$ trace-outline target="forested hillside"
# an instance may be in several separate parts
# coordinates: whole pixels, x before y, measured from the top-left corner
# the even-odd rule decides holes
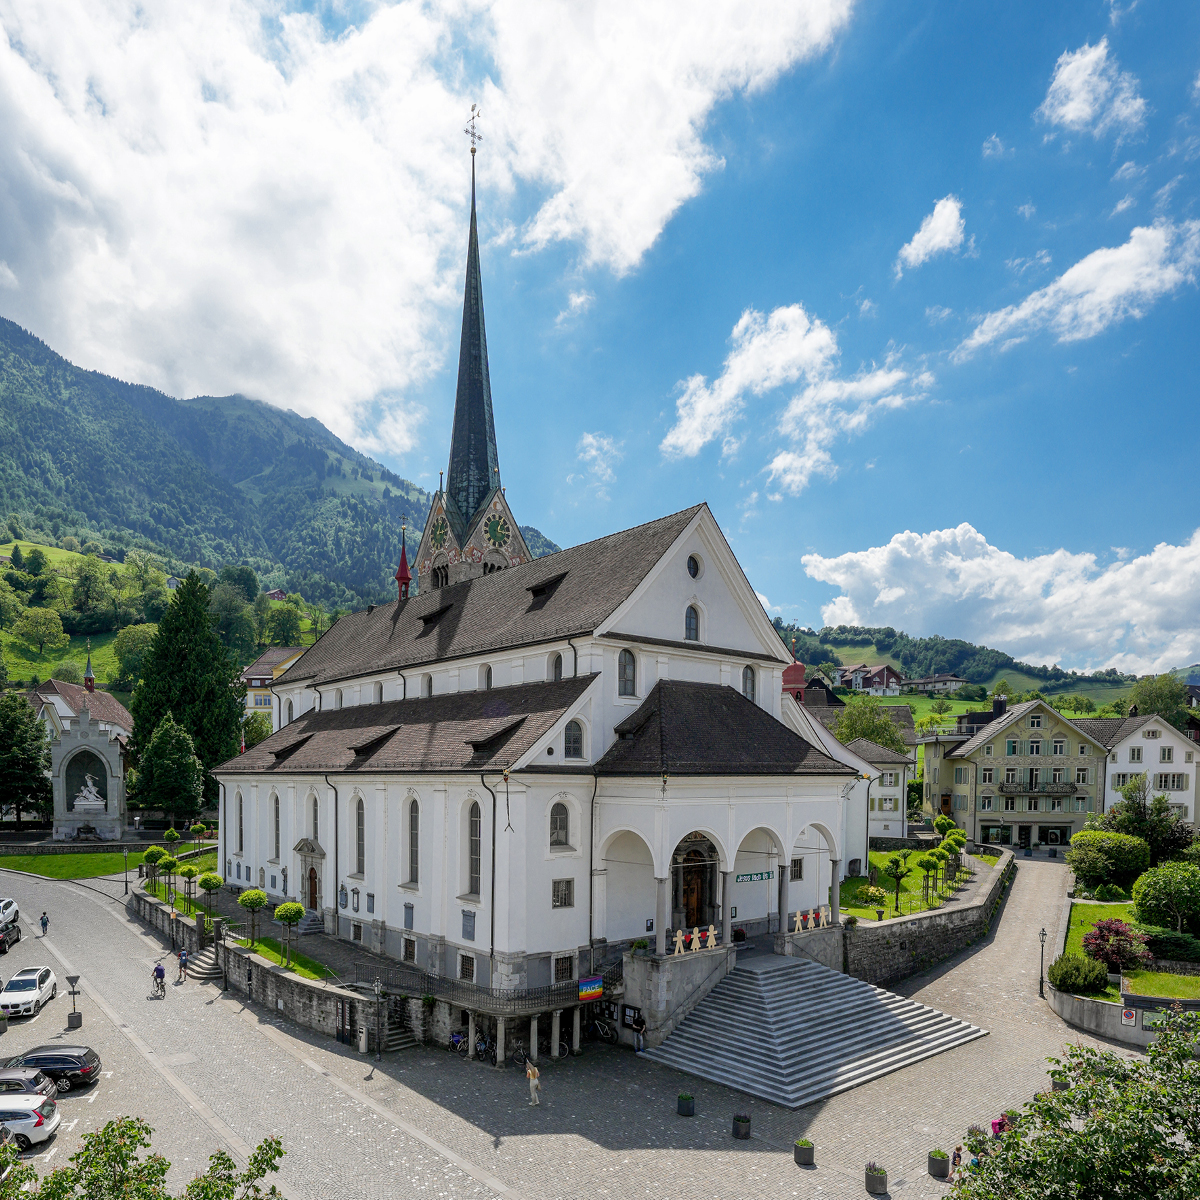
[[[354,606],[394,595],[392,576],[399,558],[402,522],[407,521],[414,546],[426,518],[431,495],[342,442],[319,422],[242,396],[178,398],[75,367],[14,323],[0,318],[0,511],[12,520],[9,535],[59,546],[63,537],[99,542],[105,552],[119,559],[131,547],[153,551],[175,574],[197,565],[217,570],[230,563],[250,564],[266,587],[278,586],[330,606]],[[558,548],[533,527],[521,527],[533,553],[546,553]]]

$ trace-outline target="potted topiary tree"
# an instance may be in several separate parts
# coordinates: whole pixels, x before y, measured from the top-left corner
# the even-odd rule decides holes
[[[261,889],[253,888],[245,891],[238,898],[238,903],[249,914],[250,922],[250,944],[252,948],[256,942],[257,926],[257,919],[259,911],[267,905],[268,901],[265,891]]]
[[[303,919],[305,911],[301,903],[288,901],[278,905],[275,910],[275,920],[279,922],[286,928],[286,958],[285,967],[290,968],[290,954],[293,931],[296,925]]]
[[[205,891],[208,904],[208,914],[211,921],[212,915],[212,906],[214,894],[223,886],[224,880],[217,872],[207,872],[200,877],[198,881],[199,887]]]
[[[797,1166],[813,1166],[815,1149],[813,1144],[809,1139],[801,1138],[794,1141],[794,1161]]]
[[[677,1097],[677,1114],[684,1117],[691,1117],[695,1115],[695,1103],[694,1098],[691,1094],[683,1093],[679,1093]]]
[[[949,1170],[949,1158],[945,1151],[938,1149],[931,1149],[928,1153],[928,1172],[931,1177],[938,1178],[948,1178]]]
[[[865,1185],[867,1193],[881,1195],[887,1193],[887,1174],[885,1169],[872,1161],[866,1164],[865,1171]]]
[[[750,1116],[746,1114],[735,1114],[733,1118],[733,1123],[732,1136],[738,1140],[746,1140],[750,1139],[751,1120]]]

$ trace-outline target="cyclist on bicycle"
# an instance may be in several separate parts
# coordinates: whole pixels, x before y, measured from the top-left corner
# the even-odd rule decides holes
[[[155,964],[152,974],[152,983],[155,991],[160,992],[165,995],[165,970],[161,962]]]

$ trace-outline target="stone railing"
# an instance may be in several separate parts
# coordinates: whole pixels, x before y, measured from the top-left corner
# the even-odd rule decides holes
[[[621,1004],[640,1009],[646,1025],[645,1043],[650,1047],[660,1045],[679,1023],[736,965],[736,945],[731,944],[678,954],[654,955],[648,951],[626,952],[623,957],[624,993]],[[632,1033],[617,1023],[621,1041],[632,1045]]]

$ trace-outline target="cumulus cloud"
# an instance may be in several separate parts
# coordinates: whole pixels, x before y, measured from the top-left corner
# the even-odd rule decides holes
[[[1031,219],[1036,213],[1036,206],[1031,203],[1027,203],[1018,207],[1017,212],[1027,220]]]
[[[1000,157],[1004,156],[1007,150],[1001,139],[996,134],[992,134],[986,139],[982,145],[982,154],[984,158]]]
[[[595,487],[599,499],[608,499],[607,485],[616,479],[614,467],[623,458],[622,443],[601,432],[584,432],[576,445],[577,458],[584,466],[589,485]],[[568,477],[568,482],[573,482],[580,477],[574,474]]]
[[[954,631],[956,636],[1001,649],[1022,660],[1092,669],[1113,666],[1126,671],[1149,672],[1193,662],[1200,656],[1200,529],[1183,545],[1160,544],[1147,554],[1101,567],[1094,554],[1063,550],[1021,559],[988,543],[984,535],[967,523],[925,534],[902,532],[885,545],[828,558],[813,554],[801,559],[809,576],[838,588],[841,594],[822,610],[826,623],[895,626],[917,636]]]
[[[1103,38],[1096,46],[1086,44],[1077,50],[1064,52],[1057,61],[1054,74],[1046,96],[1036,114],[1047,123],[1075,132],[1089,132],[1097,139],[1114,129],[1121,139],[1136,133],[1143,125],[1147,111],[1146,101],[1138,94],[1137,80],[1132,74],[1120,71],[1114,57],[1110,59],[1107,38]]]
[[[555,323],[561,326],[568,318],[586,313],[594,299],[594,293],[584,290],[569,293],[567,307],[557,315]]]
[[[241,390],[320,418],[349,437],[435,372],[453,350],[465,241],[466,162],[461,127],[471,100],[482,102],[485,140],[479,162],[484,217],[526,252],[563,240],[576,246],[583,265],[623,272],[635,267],[671,217],[722,163],[703,138],[714,105],[768,87],[782,72],[828,47],[849,18],[852,0],[822,0],[802,6],[775,0],[751,22],[733,0],[707,5],[682,22],[670,5],[582,6],[561,0],[540,6],[536,23],[516,0],[405,1],[363,8],[359,24],[331,30],[315,15],[261,0],[220,0],[210,5],[50,0],[31,6],[0,0],[0,255],[19,284],[5,311],[81,364],[182,394]],[[317,8],[340,21],[342,5]],[[413,428],[408,418],[379,429]]]
[[[949,195],[937,201],[932,212],[926,216],[917,232],[909,243],[902,247],[895,265],[895,277],[900,278],[903,272],[902,264],[910,268],[916,268],[937,254],[958,249],[963,243],[965,226],[961,203],[955,195]]]
[[[1023,302],[988,314],[954,352],[955,360],[967,359],[976,349],[999,342],[1007,343],[1043,329],[1051,330],[1062,343],[1094,337],[1112,324],[1131,318],[1140,318],[1154,301],[1188,283],[1194,282],[1200,257],[1200,220],[1179,223],[1161,222],[1149,227],[1135,227],[1125,245],[1095,250],[1046,287],[1029,295]]]

